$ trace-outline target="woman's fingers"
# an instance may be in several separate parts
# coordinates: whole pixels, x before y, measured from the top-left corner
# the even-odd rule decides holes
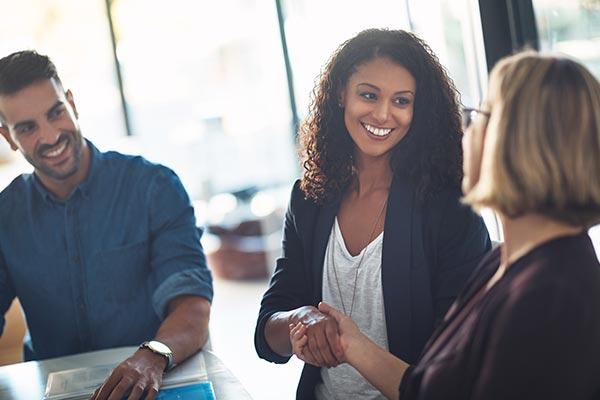
[[[325,314],[326,314],[332,317],[338,324],[342,321],[344,317],[347,317],[345,315],[336,309],[324,302],[320,302],[318,306],[319,310]]]
[[[289,325],[290,329],[290,341],[292,345],[292,351],[296,356],[304,361],[303,356],[303,348],[307,345],[308,337],[305,335],[306,331],[306,326],[301,323],[295,324],[297,325],[291,324]]]

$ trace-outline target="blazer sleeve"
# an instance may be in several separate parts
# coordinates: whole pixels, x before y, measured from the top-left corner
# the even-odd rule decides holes
[[[436,326],[440,322],[486,253],[491,250],[491,243],[486,226],[481,216],[472,211],[470,207],[460,203],[460,191],[450,191],[445,193],[444,201],[441,207],[443,211],[438,223],[435,255],[435,268],[432,279],[432,286]]]
[[[303,248],[297,222],[303,217],[299,213],[300,203],[304,201],[302,192],[299,187],[299,180],[293,187],[291,198],[285,216],[283,231],[282,250],[281,256],[276,262],[276,267],[268,288],[262,299],[257,323],[255,331],[255,348],[260,358],[277,363],[286,363],[290,357],[283,357],[273,351],[266,342],[264,331],[268,319],[276,312],[287,311],[310,304],[311,292],[309,284],[310,278],[305,264]]]
[[[473,389],[473,399],[491,400],[508,399],[518,400],[533,399],[557,400],[562,399],[581,400],[594,398],[600,371],[599,366],[600,346],[598,340],[600,333],[597,312],[590,305],[590,299],[573,289],[559,288],[554,285],[542,285],[521,296],[510,295],[506,304],[494,317],[478,376]]]

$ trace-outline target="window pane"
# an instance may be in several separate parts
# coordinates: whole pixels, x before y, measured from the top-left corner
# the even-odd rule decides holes
[[[533,4],[541,47],[541,51],[555,51],[564,53],[580,60],[594,73],[596,77],[600,78],[600,2],[596,0],[533,0]]]
[[[216,2],[192,2],[185,0],[174,0],[168,3],[139,0],[115,0],[112,7],[118,43],[118,49],[136,144],[140,144],[150,159],[166,164],[177,171],[193,198],[207,198],[213,193],[241,188],[251,185],[263,185],[289,181],[297,172],[297,161],[293,147],[290,106],[277,22],[276,10],[273,2],[241,0],[223,0]]]
[[[0,9],[10,10],[10,16],[5,15],[0,26],[0,35],[2,39],[0,46],[0,58],[17,50],[32,49],[49,56],[56,65],[60,76],[66,89],[72,90],[79,113],[84,135],[95,141],[105,142],[110,139],[124,134],[124,129],[110,41],[110,32],[106,17],[105,2],[101,0],[84,1],[74,0],[57,0],[50,2],[42,0],[0,0]]]
[[[485,55],[478,50],[476,36],[474,32],[475,23],[480,24],[478,15],[468,0],[409,0],[411,20],[413,24],[413,30],[427,42],[446,68],[449,75],[453,80],[461,96],[461,100],[464,105],[476,108],[481,101],[482,91],[481,81],[487,80],[487,74],[485,70]]]
[[[554,51],[564,53],[577,59],[588,67],[595,76],[600,80],[600,2],[596,0],[533,0],[533,4],[540,43],[541,51]],[[589,231],[597,253],[600,258],[600,224]]]
[[[373,0],[369,2],[367,7],[364,0],[331,0],[325,1],[303,0],[283,0],[282,5],[284,10],[285,28],[290,59],[292,66],[296,99],[300,116],[306,116],[310,95],[321,69],[337,47],[345,41],[364,29],[373,28],[408,29],[408,22],[405,2],[397,0]]]
[[[480,26],[479,14],[473,3],[467,0],[409,0],[410,14],[414,31],[426,41],[437,55],[449,74],[460,94],[462,104],[471,107],[476,107],[480,104],[486,86],[487,76],[486,64],[481,32],[476,29]],[[498,242],[503,241],[499,220],[493,211],[489,209],[483,209],[482,215],[492,240]]]

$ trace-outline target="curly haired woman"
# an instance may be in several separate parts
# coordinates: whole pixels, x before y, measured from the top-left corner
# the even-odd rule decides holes
[[[427,340],[480,260],[491,246],[487,231],[481,218],[459,202],[462,175],[461,130],[456,90],[436,57],[425,43],[414,35],[405,31],[370,29],[362,32],[339,47],[327,64],[314,91],[310,113],[301,128],[301,150],[305,175],[294,186],[284,225],[283,252],[262,302],[255,335],[255,346],[260,357],[276,363],[286,363],[292,355],[289,329],[299,323],[306,327],[307,344],[297,356],[306,363],[296,396],[302,399],[362,398],[371,399],[382,398],[382,394],[348,364],[342,364],[343,355],[336,321],[316,308],[320,301],[326,301],[354,320],[363,332],[379,345],[404,360],[416,361]]]

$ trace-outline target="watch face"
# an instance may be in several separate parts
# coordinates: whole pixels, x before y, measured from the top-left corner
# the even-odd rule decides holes
[[[172,352],[171,351],[167,346],[160,342],[156,341],[150,341],[146,344],[151,350],[164,354],[169,354]]]

